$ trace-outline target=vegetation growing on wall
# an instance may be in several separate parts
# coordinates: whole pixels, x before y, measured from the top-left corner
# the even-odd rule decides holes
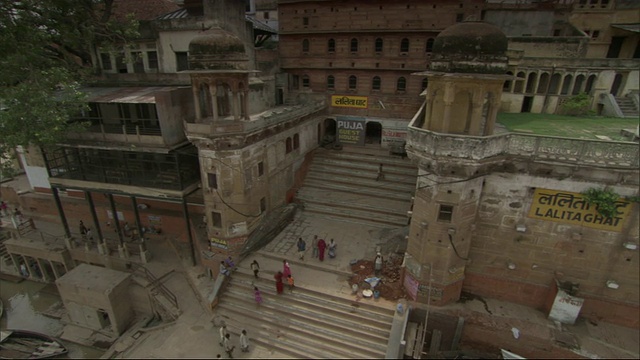
[[[588,204],[596,206],[596,211],[601,215],[608,218],[614,218],[618,213],[616,203],[620,197],[620,195],[610,189],[604,189],[590,188],[581,194],[585,196],[584,197]]]
[[[562,105],[560,109],[560,113],[568,115],[575,116],[596,115],[594,111],[590,109],[591,99],[589,95],[585,93],[581,93],[571,97],[565,101]]]

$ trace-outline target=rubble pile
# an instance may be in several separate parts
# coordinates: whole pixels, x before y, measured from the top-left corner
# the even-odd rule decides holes
[[[381,280],[375,289],[379,291],[380,295],[383,299],[395,301],[406,296],[402,285],[401,272],[402,256],[394,254],[392,254],[389,259],[384,261],[382,272],[379,276]],[[357,284],[360,290],[369,289],[372,287],[364,280],[368,278],[375,277],[374,264],[373,260],[358,260],[351,268],[353,274],[348,282],[350,286]]]

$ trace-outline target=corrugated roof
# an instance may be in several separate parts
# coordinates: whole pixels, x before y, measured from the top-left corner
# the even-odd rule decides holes
[[[88,95],[88,102],[105,103],[126,103],[151,104],[155,103],[155,94],[162,91],[168,91],[184,87],[163,87],[158,86],[154,87],[89,87],[81,89]]]
[[[274,34],[277,34],[277,31],[268,25],[255,18],[245,14],[245,20],[251,22],[254,29],[257,30]],[[156,20],[160,20],[183,19],[189,17],[188,11],[183,8],[163,15],[156,18]]]
[[[634,23],[630,24],[611,24],[612,27],[621,29],[633,32],[639,33],[640,31],[640,23]]]

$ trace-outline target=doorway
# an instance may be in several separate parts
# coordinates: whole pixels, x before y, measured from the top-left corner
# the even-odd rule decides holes
[[[336,141],[336,120],[334,119],[328,118],[324,120],[324,130],[322,143],[323,147],[324,145],[332,143]]]
[[[617,96],[620,89],[621,83],[622,85],[623,78],[622,74],[616,74],[614,78],[614,80],[611,86],[610,92],[614,97]]]
[[[525,96],[523,99],[521,110],[522,113],[527,113],[531,112],[532,105],[533,101],[533,96]]]
[[[380,123],[373,121],[366,123],[365,132],[365,144],[367,145],[371,144],[380,145],[382,136],[382,127]]]

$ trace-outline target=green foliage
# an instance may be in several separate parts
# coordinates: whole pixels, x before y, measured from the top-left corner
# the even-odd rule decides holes
[[[573,96],[565,101],[561,106],[560,113],[573,116],[586,116],[595,115],[595,112],[590,109],[591,99],[589,95],[585,93],[580,93],[580,94]]]
[[[615,218],[618,214],[616,203],[620,198],[620,195],[616,193],[610,189],[604,189],[590,188],[583,192],[582,194],[589,205],[596,205],[596,211],[601,215],[608,218]]]
[[[97,67],[93,62],[96,46],[123,43],[129,38],[136,35],[137,23],[129,18],[119,22],[111,17],[113,0],[22,0],[17,1],[0,1],[0,80],[0,127],[2,131],[0,154],[12,154],[16,146],[32,144],[45,146],[62,141],[67,132],[81,130],[82,126],[67,121],[84,109],[86,99],[79,87]]]

